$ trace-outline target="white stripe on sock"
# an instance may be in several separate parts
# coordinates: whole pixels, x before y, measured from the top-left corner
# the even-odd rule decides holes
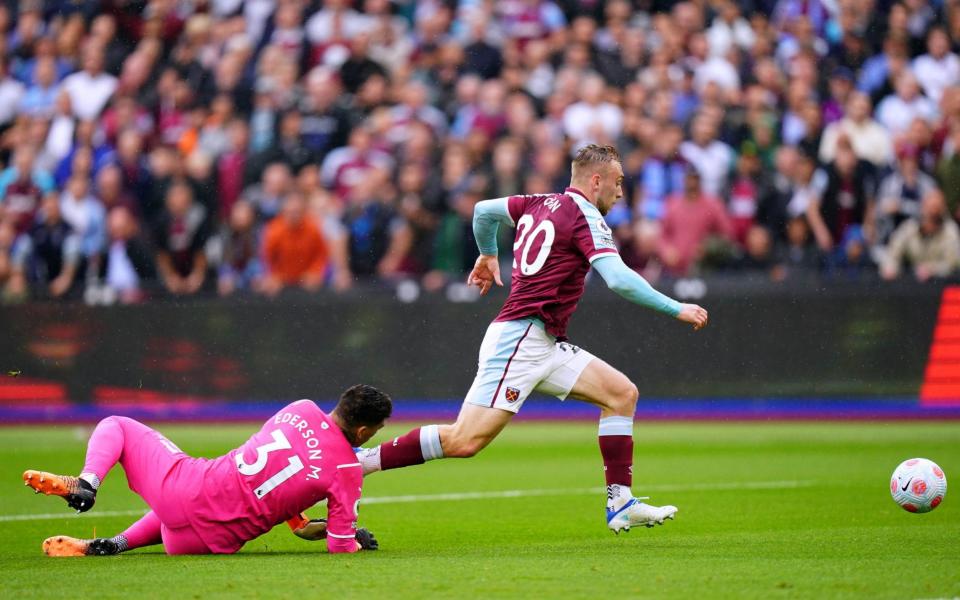
[[[599,419],[599,436],[632,436],[633,430],[633,421],[632,417],[614,416]]]
[[[421,427],[420,432],[420,441],[422,454],[425,461],[437,459],[443,457],[443,453],[439,435],[438,425],[430,425]]]
[[[96,490],[100,487],[101,482],[99,477],[93,473],[85,472],[80,474],[79,478],[84,480],[88,483]]]
[[[439,427],[435,425],[432,426],[436,428],[436,434],[433,439],[435,447],[435,452],[436,458],[443,458],[444,456],[442,447],[442,443],[439,434]]]
[[[362,449],[356,454],[362,466],[364,476],[381,470],[380,446],[375,446],[372,448]]]

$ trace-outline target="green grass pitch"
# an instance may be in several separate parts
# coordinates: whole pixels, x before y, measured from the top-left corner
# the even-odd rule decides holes
[[[41,540],[53,534],[113,536],[136,517],[114,514],[142,509],[143,503],[126,488],[119,467],[103,485],[95,508],[83,517],[74,516],[60,499],[34,495],[21,484],[20,473],[29,467],[74,474],[81,465],[88,427],[0,428],[0,597],[189,597],[472,598],[476,597],[665,598],[960,598],[960,488],[949,491],[942,506],[925,516],[906,513],[892,503],[887,488],[891,471],[903,459],[920,455],[937,461],[960,486],[960,423],[638,424],[634,492],[680,508],[677,520],[652,530],[640,529],[616,537],[605,528],[603,514],[602,475],[593,424],[515,424],[478,457],[464,461],[441,461],[403,471],[376,474],[367,480],[361,522],[379,536],[381,551],[354,556],[329,556],[322,545],[297,539],[282,525],[233,556],[166,557],[158,546],[116,557],[51,559],[40,554]],[[160,426],[160,430],[192,455],[215,456],[241,443],[258,425]],[[383,440],[408,428],[394,425],[376,439]],[[309,513],[322,516],[322,506]]]

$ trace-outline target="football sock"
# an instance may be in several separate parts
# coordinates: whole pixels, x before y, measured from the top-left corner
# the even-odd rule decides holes
[[[381,469],[380,447],[377,446],[372,448],[361,448],[356,452],[358,460],[361,463],[363,476],[382,470]]]
[[[112,539],[120,548],[121,552],[147,546],[158,544],[162,543],[161,528],[162,524],[159,518],[155,513],[151,511],[134,523],[129,526],[126,530]]]
[[[598,437],[601,454],[603,459],[606,482],[608,489],[608,503],[619,505],[627,498],[632,497],[630,489],[632,483],[633,439],[632,435],[633,421],[630,417],[614,416],[600,419]]]
[[[630,487],[615,484],[607,485],[607,508],[618,509],[628,502],[633,496]]]
[[[97,490],[101,484],[100,479],[95,473],[84,472],[79,475],[79,479],[86,481],[90,485],[93,490]]]
[[[430,425],[415,429],[404,435],[379,445],[379,452],[366,452],[367,456],[361,458],[365,475],[375,470],[386,470],[421,464],[426,461],[444,457],[437,425]],[[379,469],[376,464],[379,461]]]
[[[114,417],[107,417],[98,424],[91,435],[88,443],[85,463],[81,474],[95,477],[97,482],[95,489],[102,481],[111,468],[118,462],[124,447],[124,431],[118,419]],[[93,482],[86,477],[80,477],[93,486]]]
[[[109,539],[116,544],[118,552],[124,552],[130,549],[127,538],[122,534],[121,534]]]

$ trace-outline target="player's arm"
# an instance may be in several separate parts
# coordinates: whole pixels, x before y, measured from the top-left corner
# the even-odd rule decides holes
[[[479,202],[474,206],[473,225],[473,232],[480,254],[473,269],[468,277],[468,285],[475,285],[479,287],[481,295],[485,295],[494,283],[502,287],[499,268],[497,237],[500,224],[514,226],[514,221],[509,212],[508,198],[499,198]]]
[[[497,236],[500,224],[514,226],[514,222],[509,212],[508,203],[508,198],[499,198],[477,202],[474,208],[473,223],[473,232],[481,255],[494,256],[498,254]]]
[[[355,465],[343,465],[338,467],[338,472],[331,486],[328,497],[328,517],[326,534],[327,548],[330,553],[352,553],[361,550],[374,550],[378,548],[378,544],[372,533],[365,529],[356,529],[357,516],[356,512],[362,492],[362,472],[359,462]]]
[[[693,325],[696,331],[707,325],[708,317],[707,311],[698,305],[681,303],[656,290],[641,276],[627,266],[619,255],[610,253],[593,261],[592,266],[601,276],[611,290],[630,301],[666,314]]]

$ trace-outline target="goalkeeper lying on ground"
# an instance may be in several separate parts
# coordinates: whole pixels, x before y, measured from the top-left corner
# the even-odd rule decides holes
[[[297,535],[310,540],[326,538],[329,552],[351,552],[378,547],[370,531],[356,529],[356,512],[362,489],[362,471],[352,448],[368,441],[382,427],[392,411],[391,398],[371,386],[357,385],[346,390],[329,416],[310,400],[299,400],[282,409],[242,446],[217,459],[191,458],[159,433],[130,418],[113,416],[100,422],[89,439],[85,464],[79,478],[29,470],[23,474],[24,483],[39,493],[64,497],[69,506],[83,513],[93,507],[99,485],[117,461],[123,466],[131,489],[143,498],[152,510],[117,537],[85,540],[58,535],[43,541],[44,552],[51,556],[109,555],[162,542],[167,554],[235,553],[246,543],[286,520]],[[328,501],[328,520],[309,521],[301,512],[322,500]]]

